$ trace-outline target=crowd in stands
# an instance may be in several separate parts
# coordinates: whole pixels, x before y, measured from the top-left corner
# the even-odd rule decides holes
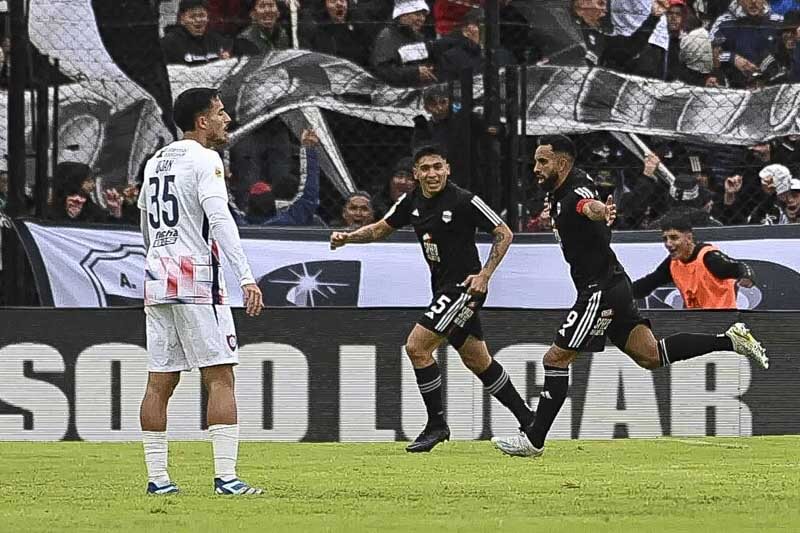
[[[175,5],[175,21],[164,26],[161,47],[168,64],[201,65],[228,58],[264,55],[272,51],[298,47],[349,59],[389,85],[424,88],[425,115],[418,116],[407,151],[381,162],[371,182],[356,183],[361,190],[341,198],[337,205],[320,210],[320,165],[317,141],[298,143],[282,120],[273,120],[237,142],[229,151],[230,206],[239,225],[360,226],[380,217],[401,194],[414,188],[410,147],[426,143],[463,146],[452,179],[479,194],[486,187],[486,125],[478,114],[463,116],[441,83],[458,79],[466,71],[481,74],[486,60],[481,0],[298,0],[295,25],[288,0],[161,0]],[[631,74],[700,86],[757,89],[772,84],[800,82],[800,0],[571,0],[572,16],[586,46],[585,63]],[[748,147],[697,146],[656,138],[645,139],[656,152],[642,163],[607,133],[575,136],[580,151],[578,164],[594,176],[603,197],[613,195],[620,209],[616,229],[656,228],[661,217],[675,209],[689,210],[696,225],[797,223],[800,198],[800,138],[786,137]],[[55,173],[50,216],[57,219],[135,223],[138,187],[101,190],[87,165],[61,163]],[[526,10],[531,0],[500,0],[500,49],[494,54],[498,65],[558,63],[544,54],[551,26],[541,25]],[[549,231],[549,207],[529,175],[524,230]],[[672,186],[655,176],[659,160],[677,176]],[[459,181],[458,163],[472,169],[468,181]],[[4,200],[0,180],[0,210]]]

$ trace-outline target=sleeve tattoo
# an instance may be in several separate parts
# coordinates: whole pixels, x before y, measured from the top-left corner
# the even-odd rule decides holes
[[[382,220],[380,221],[363,227],[348,234],[347,241],[349,243],[369,243],[383,238],[392,233],[393,229],[389,224]]]
[[[598,221],[605,220],[606,212],[606,208],[605,204],[599,201],[595,200],[586,204],[583,211],[584,215],[591,220]]]
[[[504,257],[511,243],[513,237],[510,230],[504,229],[504,225],[495,230],[493,242],[488,258],[483,268],[491,274],[497,268]]]

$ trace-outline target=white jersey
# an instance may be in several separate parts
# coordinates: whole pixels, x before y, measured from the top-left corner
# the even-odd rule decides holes
[[[146,259],[145,292],[145,305],[169,303],[198,304],[227,304],[227,292],[220,264],[220,251],[216,239],[212,238],[208,203],[205,210],[203,204],[210,199],[219,199],[227,205],[228,196],[224,178],[223,164],[218,154],[193,140],[183,140],[172,143],[160,150],[147,162],[138,206],[146,220],[146,230],[149,244]],[[242,282],[253,282],[245,260]],[[238,236],[234,226],[234,246],[242,257]],[[141,230],[145,231],[145,223],[143,218]]]

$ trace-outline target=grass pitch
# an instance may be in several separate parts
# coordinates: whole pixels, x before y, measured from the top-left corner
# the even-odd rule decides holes
[[[487,442],[448,442],[429,454],[405,454],[404,443],[378,444],[304,444],[242,443],[239,472],[248,483],[268,489],[266,497],[235,498],[214,496],[211,489],[212,460],[210,443],[170,442],[170,473],[183,492],[178,496],[149,497],[144,494],[146,482],[141,447],[138,443],[110,444],[72,443],[0,443],[0,532],[74,531],[303,531],[541,531],[545,532],[604,531],[660,532],[665,531],[800,531],[800,437],[734,439],[722,438],[551,442],[544,457],[535,460],[504,457]]]

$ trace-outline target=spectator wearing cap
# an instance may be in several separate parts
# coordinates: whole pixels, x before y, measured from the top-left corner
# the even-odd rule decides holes
[[[433,5],[433,14],[435,21],[435,28],[436,34],[440,37],[446,36],[463,26],[463,19],[466,15],[475,11],[479,11],[483,4],[483,0],[434,0]]]
[[[424,38],[421,32],[429,9],[424,0],[396,0],[392,14],[393,24],[383,29],[375,39],[370,60],[370,65],[377,77],[390,84],[398,86],[414,86],[425,85],[439,81]]]
[[[682,295],[685,308],[700,309],[736,309],[736,284],[748,288],[753,286],[753,270],[745,263],[732,259],[712,244],[694,241],[691,219],[683,215],[665,217],[660,224],[663,241],[669,255],[653,272],[635,281],[632,286],[634,298],[644,298],[658,287],[674,283]]]
[[[800,180],[793,178],[788,168],[778,164],[765,166],[759,173],[763,189],[766,194],[765,198],[749,216],[748,222],[758,224],[778,224],[797,223],[800,209]]]
[[[178,8],[177,25],[171,26],[165,29],[165,34],[160,43],[166,62],[172,64],[200,65],[221,59],[231,58],[233,45],[231,40],[216,32],[209,30],[209,20],[206,0],[181,0]]]
[[[383,188],[373,200],[373,206],[375,211],[378,216],[383,216],[388,210],[390,206],[397,202],[402,195],[411,192],[415,188],[416,184],[413,174],[413,160],[409,157],[402,157],[395,165],[390,176],[388,181]]]
[[[686,174],[678,174],[670,188],[670,207],[666,214],[650,225],[647,229],[654,229],[660,227],[662,221],[671,216],[681,216],[687,218],[694,227],[721,226],[721,222],[714,218],[711,214],[714,204],[714,195],[707,189],[699,184],[696,177]]]
[[[277,0],[247,0],[245,4],[250,22],[248,26],[240,32],[236,39],[237,47],[243,55],[262,55],[275,50],[287,49],[291,44],[287,33],[278,20],[280,15],[277,4]]]
[[[481,34],[482,10],[474,9],[465,14],[457,23],[453,31],[447,36],[428,46],[437,61],[437,71],[441,81],[459,80],[462,71],[469,70],[473,76],[482,73],[485,61],[484,49],[481,43]],[[514,62],[512,55],[501,47],[496,52],[496,60],[498,65],[503,66]]]
[[[300,29],[299,39],[302,47],[349,60],[359,65],[366,67],[369,62],[368,38],[365,29],[365,17],[358,9],[354,9],[347,0],[324,0],[324,8],[320,11],[312,11],[312,14]]]
[[[708,33],[703,27],[691,8],[685,4],[685,0],[670,0],[667,12],[667,27],[669,35],[669,43],[667,55],[667,65],[665,78],[668,82],[677,80],[692,85],[703,86],[713,67],[712,46]]]
[[[780,24],[782,16],[772,13],[767,0],[738,0],[738,4],[730,16],[720,22],[715,32],[712,28],[712,38],[715,62],[721,66],[721,73],[732,88],[757,88],[770,83],[784,75],[776,58],[782,41]]]
[[[256,182],[250,187],[247,204],[247,210],[244,223],[249,225],[268,226],[305,226],[313,224],[315,213],[319,205],[320,176],[319,161],[317,152],[318,138],[313,130],[305,130],[302,134],[301,141],[305,152],[307,172],[302,194],[285,209],[278,209],[273,186],[263,181]]]
[[[374,210],[371,195],[364,191],[356,191],[347,196],[342,207],[341,219],[333,224],[334,227],[342,227],[350,230],[354,230],[372,223],[374,220]]]

